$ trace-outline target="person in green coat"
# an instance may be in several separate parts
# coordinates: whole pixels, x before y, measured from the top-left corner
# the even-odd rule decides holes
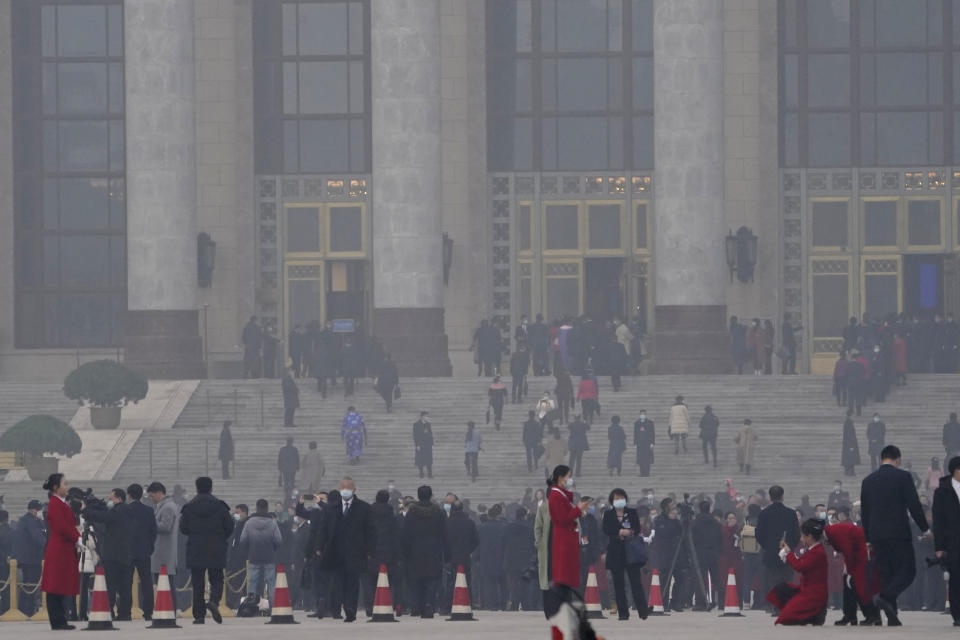
[[[551,528],[549,505],[545,497],[537,508],[534,525],[535,544],[537,551],[539,587],[545,596],[550,587],[549,563]]]

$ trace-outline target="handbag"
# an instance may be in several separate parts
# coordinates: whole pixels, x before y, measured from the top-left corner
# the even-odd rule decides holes
[[[647,556],[646,545],[641,536],[636,536],[625,542],[626,550],[626,560],[628,565],[646,565],[647,561]]]
[[[394,389],[393,396],[395,400],[397,400],[401,398],[401,390],[399,386],[400,385],[398,385],[394,387]]]

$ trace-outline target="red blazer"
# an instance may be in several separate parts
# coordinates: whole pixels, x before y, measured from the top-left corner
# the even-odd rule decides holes
[[[784,603],[778,601],[773,590],[767,597],[768,601],[781,609],[775,624],[796,624],[805,622],[827,608],[829,596],[828,589],[828,565],[826,553],[823,544],[818,544],[799,557],[792,553],[787,554],[785,562],[800,574],[800,585],[790,585],[800,591]]]
[[[586,400],[594,400],[598,399],[598,392],[596,384],[594,380],[587,378],[579,382],[577,394],[577,401]]]
[[[874,570],[869,571],[871,578],[868,586],[868,560],[864,530],[849,520],[826,527],[826,534],[828,540],[835,550],[843,556],[846,573],[852,577],[854,585],[861,603],[867,603],[871,601],[874,594],[878,593],[878,578]]]
[[[48,506],[47,521],[49,536],[45,552],[41,586],[43,592],[58,595],[77,595],[79,591],[79,570],[76,543],[80,536],[73,511],[64,501],[54,495],[50,500]]]
[[[583,513],[573,504],[573,494],[565,489],[554,486],[549,490],[548,501],[551,524],[551,573],[553,582],[565,585],[575,589],[580,589],[580,543],[578,531],[578,522]]]

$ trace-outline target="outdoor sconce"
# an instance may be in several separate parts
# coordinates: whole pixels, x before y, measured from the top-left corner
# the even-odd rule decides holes
[[[214,269],[216,244],[208,233],[202,232],[197,235],[197,274],[199,287],[204,288],[210,287],[212,282],[212,276]]]
[[[725,240],[725,252],[727,265],[730,271],[731,283],[735,274],[742,283],[753,282],[754,271],[758,260],[758,238],[748,227],[742,226],[735,235],[731,230]]]
[[[454,242],[445,231],[443,234],[443,252],[442,256],[443,262],[443,280],[444,286],[447,286],[449,282],[449,276],[452,263],[452,255]]]

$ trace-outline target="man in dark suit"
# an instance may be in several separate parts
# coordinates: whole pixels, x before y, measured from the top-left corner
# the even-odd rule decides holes
[[[948,464],[948,476],[941,478],[939,486],[934,493],[933,504],[933,527],[936,556],[947,563],[945,568],[949,571],[949,595],[951,604],[960,602],[960,457],[953,457]],[[960,627],[960,606],[954,604],[951,608],[954,627]]]
[[[300,407],[299,398],[299,389],[294,379],[295,368],[291,367],[286,370],[281,382],[284,407],[284,427],[295,427],[294,420],[295,410]]]
[[[128,504],[132,518],[133,532],[131,550],[132,561],[130,567],[130,581],[132,585],[133,570],[136,570],[140,583],[140,605],[145,620],[151,620],[154,602],[153,581],[151,566],[151,561],[157,536],[157,523],[154,508],[141,502],[143,495],[143,487],[138,484],[132,484],[127,488]]]
[[[329,505],[321,522],[318,545],[321,555],[321,569],[330,571],[341,589],[345,623],[356,621],[358,593],[366,567],[368,554],[374,543],[375,531],[370,512],[370,505],[356,497],[356,485],[350,477],[344,477],[339,484],[340,503]]]
[[[126,502],[126,492],[120,488],[114,488],[107,500],[107,508],[84,508],[84,516],[87,522],[105,524],[105,533],[99,549],[106,579],[109,601],[111,610],[115,610],[115,620],[124,621],[131,621],[132,597],[132,551],[134,527],[133,515]]]
[[[880,590],[874,600],[887,616],[889,626],[901,626],[897,613],[897,597],[912,584],[916,571],[915,557],[908,517],[908,512],[922,533],[927,533],[929,527],[912,478],[908,472],[899,469],[901,462],[901,452],[896,446],[888,445],[880,452],[881,466],[862,481],[861,492],[861,517],[869,552],[875,560],[879,572]]]
[[[794,571],[779,558],[780,541],[786,541],[790,548],[795,548],[800,540],[799,526],[795,512],[783,504],[784,490],[780,485],[774,485],[768,490],[771,504],[762,511],[758,517],[756,528],[756,538],[762,550],[761,562],[765,570],[766,580],[764,594],[778,584],[791,581]]]
[[[198,477],[195,483],[197,495],[182,508],[178,531],[186,538],[186,566],[190,570],[193,589],[193,610],[194,624],[204,624],[207,611],[217,624],[223,623],[218,606],[223,594],[224,571],[227,561],[228,540],[234,532],[235,522],[231,516],[229,506],[212,495],[213,481],[208,477]],[[210,584],[210,600],[205,602],[205,584],[208,579]]]

